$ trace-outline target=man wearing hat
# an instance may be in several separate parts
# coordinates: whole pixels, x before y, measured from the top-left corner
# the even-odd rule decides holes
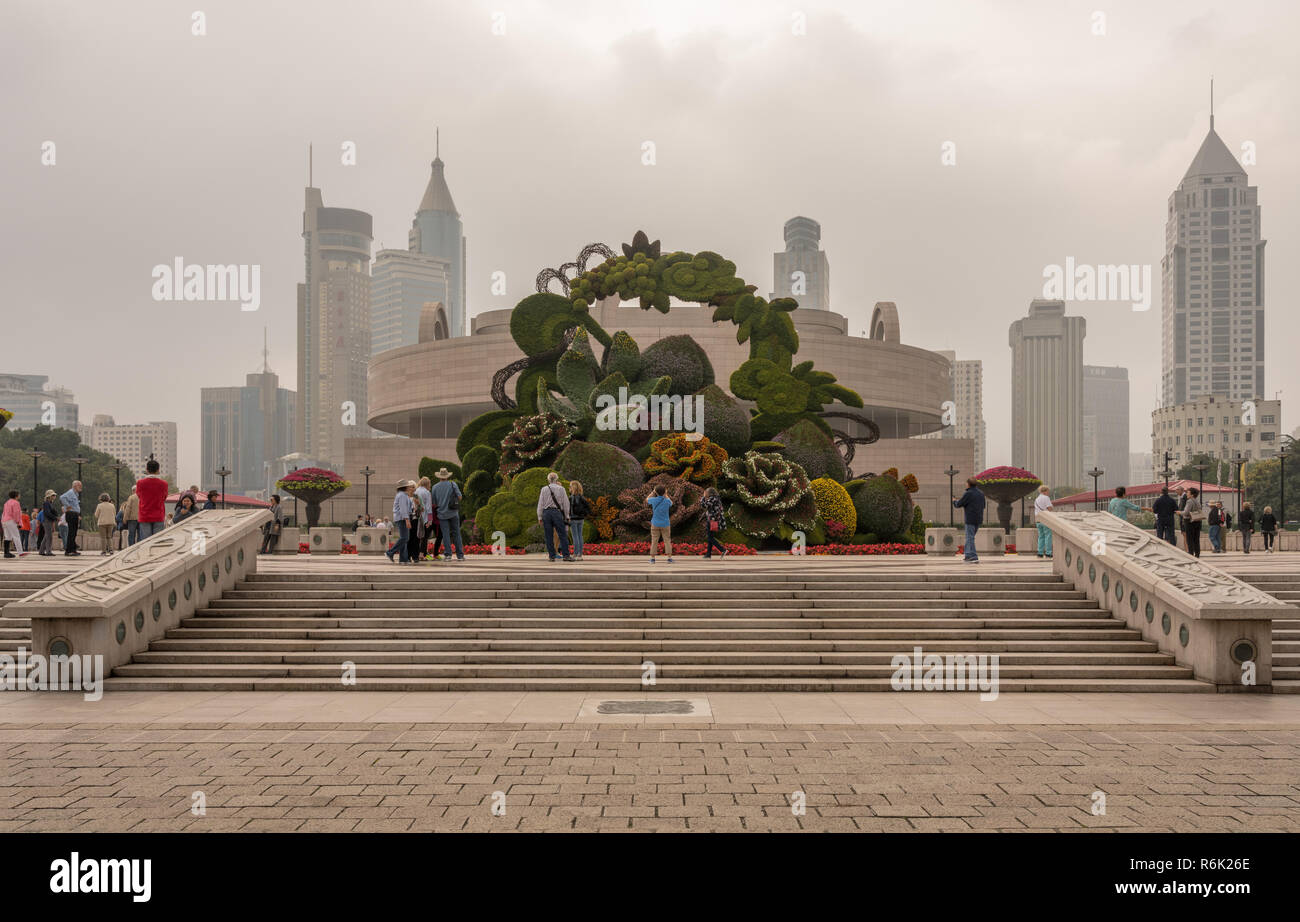
[[[44,495],[41,513],[41,531],[39,545],[39,552],[41,556],[54,556],[52,549],[52,542],[60,515],[58,500],[58,494],[52,489],[47,489]]]
[[[394,552],[400,553],[400,563],[410,563],[408,551],[410,521],[414,513],[414,504],[411,494],[414,490],[415,484],[409,480],[403,480],[398,482],[393,503],[393,524],[397,534],[395,544],[385,552],[390,561],[394,561]]]
[[[452,479],[452,473],[444,467],[434,473],[439,482],[432,489],[432,501],[436,508],[444,546],[445,560],[450,561],[453,549],[458,560],[464,561],[464,550],[460,526],[460,502],[463,495],[460,488]]]

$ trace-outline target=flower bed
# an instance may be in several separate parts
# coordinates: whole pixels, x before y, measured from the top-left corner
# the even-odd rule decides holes
[[[830,544],[806,547],[806,554],[812,556],[840,556],[881,555],[888,556],[911,555],[920,555],[925,553],[924,545],[918,544],[886,543],[882,544],[856,545]]]
[[[648,540],[618,543],[590,544],[584,546],[583,556],[648,556],[650,548]],[[706,552],[707,544],[697,542],[693,543],[673,541],[673,556],[701,556]],[[732,544],[724,544],[728,553],[740,556],[753,556],[757,554],[755,550],[744,545]],[[660,555],[664,557],[662,545],[658,549]]]

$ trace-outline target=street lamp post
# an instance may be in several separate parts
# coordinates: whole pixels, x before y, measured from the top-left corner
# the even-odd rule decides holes
[[[1208,465],[1202,463],[1194,466],[1194,469],[1198,471],[1199,478],[1198,481],[1198,495],[1204,502],[1204,474],[1208,469]]]
[[[1285,513],[1285,462],[1288,452],[1285,446],[1279,450],[1277,455],[1280,465],[1280,479],[1279,484],[1280,488],[1279,511],[1278,520],[1280,524],[1280,530],[1285,531],[1286,518]]]
[[[1238,521],[1240,521],[1241,506],[1242,500],[1242,476],[1244,464],[1246,461],[1245,457],[1238,451],[1234,456],[1232,460],[1237,468],[1237,511]]]
[[[1172,456],[1170,452],[1167,449],[1164,453],[1164,466],[1163,475],[1165,479],[1165,487],[1168,488],[1171,476],[1173,472],[1171,468],[1170,463]]]
[[[88,463],[90,459],[89,459],[79,455],[69,460],[77,464],[77,480],[82,481],[82,467],[84,463]]]
[[[121,503],[120,496],[120,472],[127,467],[120,462],[115,462],[111,467],[115,472],[115,505],[120,507]]]
[[[1099,478],[1104,475],[1105,471],[1099,467],[1095,467],[1086,473],[1094,479],[1094,511],[1099,511]]]
[[[226,494],[225,483],[226,479],[232,472],[224,465],[213,472],[220,478],[221,484],[221,507],[224,511],[226,507]]]
[[[369,484],[370,478],[377,472],[367,464],[359,471],[365,479],[365,519],[369,522]]]
[[[955,507],[953,506],[954,498],[954,478],[960,471],[950,464],[945,473],[950,477],[950,527],[955,527]]]
[[[25,453],[33,459],[33,508],[41,505],[39,493],[38,476],[38,464],[39,458],[47,454],[34,448]]]

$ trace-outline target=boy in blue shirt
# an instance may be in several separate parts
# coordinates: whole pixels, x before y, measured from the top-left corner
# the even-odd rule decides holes
[[[673,563],[670,530],[670,511],[673,504],[672,499],[666,496],[666,489],[662,484],[654,488],[654,493],[648,497],[646,502],[652,509],[650,548],[650,562],[655,563],[656,546],[662,538],[665,554],[669,563]]]

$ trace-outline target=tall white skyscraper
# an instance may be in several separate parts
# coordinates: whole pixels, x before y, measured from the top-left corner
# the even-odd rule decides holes
[[[453,200],[445,178],[444,163],[437,154],[431,164],[431,175],[408,235],[408,248],[412,252],[442,261],[447,267],[447,295],[443,298],[429,300],[444,300],[450,335],[454,337],[467,335],[466,275],[466,255],[467,247],[461,219]]]
[[[969,439],[974,443],[974,456],[975,470],[969,473],[979,473],[987,468],[986,445],[986,427],[982,406],[982,360],[958,360],[953,350],[937,350],[939,354],[948,359],[952,368],[952,424],[920,438],[946,438]]]
[[[1013,352],[1012,385],[1012,465],[1028,469],[1051,487],[1083,487],[1083,373],[1082,348],[1087,326],[1083,317],[1067,317],[1063,300],[1033,300],[1027,317],[1011,324],[1008,340]]]
[[[829,266],[826,254],[820,248],[820,224],[812,219],[800,216],[789,219],[784,226],[785,250],[774,253],[774,285],[773,298],[792,297],[798,302],[800,309],[830,310]]]
[[[1264,396],[1264,253],[1257,188],[1249,185],[1245,170],[1215,131],[1211,108],[1210,129],[1177,189],[1169,196],[1162,268],[1162,406],[1169,407],[1211,395],[1239,401]]]

